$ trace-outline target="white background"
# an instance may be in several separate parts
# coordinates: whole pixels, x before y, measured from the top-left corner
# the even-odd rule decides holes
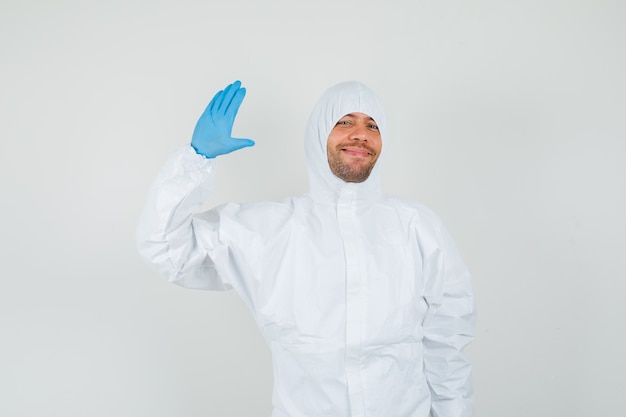
[[[376,90],[385,105],[391,132],[385,143],[385,190],[419,200],[436,210],[451,231],[473,275],[479,316],[477,337],[469,350],[475,367],[477,417],[625,416],[626,376],[626,240],[626,2],[589,0],[471,1],[452,0],[290,1],[285,0],[159,1],[0,0],[0,168],[1,172],[0,415],[5,417],[270,416],[272,375],[269,353],[248,312],[235,294],[185,290],[168,283],[140,260],[132,238],[148,185],[171,151],[189,142],[195,122],[214,93],[238,78],[249,91],[238,115],[234,135],[255,139],[258,145],[221,158],[218,191],[210,205],[225,201],[272,199],[304,191],[307,185],[302,142],[306,119],[319,94],[336,82],[356,78]]]

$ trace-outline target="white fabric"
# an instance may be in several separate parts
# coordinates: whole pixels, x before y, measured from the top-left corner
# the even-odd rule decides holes
[[[349,112],[361,112],[372,116],[379,126],[384,146],[386,141],[384,113],[375,94],[358,82],[345,82],[329,89],[314,108],[306,132],[305,144],[311,192],[280,201],[241,204],[229,203],[203,213],[196,213],[209,196],[215,161],[198,155],[187,145],[168,159],[150,190],[137,231],[139,253],[172,281],[185,287],[213,290],[235,289],[250,309],[272,353],[274,370],[273,417],[428,417],[468,417],[472,415],[471,365],[462,350],[474,337],[474,307],[470,277],[450,237],[435,214],[422,205],[381,194],[378,163],[369,179],[361,184],[346,183],[334,176],[327,165],[326,138],[337,120]]]

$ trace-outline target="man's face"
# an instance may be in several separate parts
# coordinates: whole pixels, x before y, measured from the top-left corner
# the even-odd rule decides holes
[[[382,146],[381,136],[376,122],[366,114],[356,112],[345,115],[341,118],[330,132],[327,143],[327,155],[330,168],[335,175],[346,182],[363,182],[368,178],[379,156]]]

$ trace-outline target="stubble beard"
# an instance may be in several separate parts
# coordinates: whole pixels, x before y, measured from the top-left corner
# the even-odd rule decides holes
[[[375,164],[376,160],[368,162],[357,163],[355,162],[351,164],[347,163],[342,159],[341,151],[336,152],[328,155],[328,161],[330,168],[334,175],[346,182],[359,183],[364,182],[369,176]]]

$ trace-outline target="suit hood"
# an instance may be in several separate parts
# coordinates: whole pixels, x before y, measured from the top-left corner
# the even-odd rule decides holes
[[[315,105],[310,115],[305,132],[305,151],[311,196],[317,201],[323,203],[336,202],[339,195],[344,187],[352,188],[357,194],[357,199],[369,199],[374,198],[381,193],[380,182],[380,168],[383,157],[386,140],[386,122],[384,112],[380,101],[377,95],[363,83],[356,81],[346,81],[335,85],[326,90]],[[356,112],[364,113],[373,118],[378,125],[383,146],[377,161],[368,179],[360,183],[348,183],[334,175],[329,166],[327,155],[327,142],[329,134],[338,121],[347,114]]]

